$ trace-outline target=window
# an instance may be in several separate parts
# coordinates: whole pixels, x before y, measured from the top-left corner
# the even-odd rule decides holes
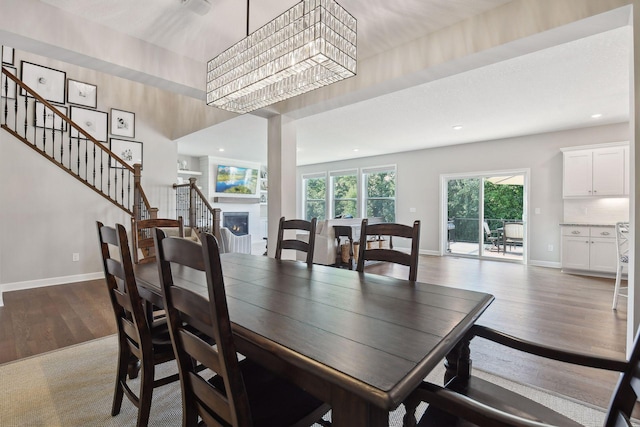
[[[305,219],[309,221],[315,217],[319,220],[326,220],[326,175],[324,174],[312,175],[307,175],[303,176],[303,183],[304,215]]]
[[[345,216],[358,217],[358,193],[357,170],[351,171],[331,172],[333,217]]]
[[[386,222],[395,222],[396,169],[394,165],[390,167],[382,167],[362,169],[363,183],[364,204],[367,217],[381,217]]]

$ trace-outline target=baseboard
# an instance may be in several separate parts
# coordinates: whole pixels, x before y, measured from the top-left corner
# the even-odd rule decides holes
[[[65,276],[53,278],[41,279],[30,281],[19,282],[0,284],[0,307],[4,306],[3,299],[3,294],[4,292],[37,288],[55,285],[72,283],[93,280],[104,278],[104,272],[98,272],[94,273],[89,273],[69,276]]]
[[[529,260],[528,265],[542,267],[553,268],[560,269],[561,267],[561,263],[559,262],[542,261],[536,260]]]

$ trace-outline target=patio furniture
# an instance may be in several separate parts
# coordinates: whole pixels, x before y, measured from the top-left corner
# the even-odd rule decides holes
[[[503,250],[506,254],[507,244],[512,250],[514,246],[522,246],[524,237],[524,228],[522,222],[505,222],[503,225],[503,236],[502,234]]]
[[[485,235],[484,240],[485,243],[490,245],[489,250],[493,250],[500,251],[500,241],[502,238],[502,229],[491,230],[487,222],[483,222],[483,227]]]

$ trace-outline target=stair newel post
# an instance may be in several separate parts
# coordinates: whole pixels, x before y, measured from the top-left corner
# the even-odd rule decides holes
[[[196,213],[197,194],[196,193],[196,177],[190,177],[189,180],[189,225],[193,228],[197,228]]]
[[[141,220],[141,206],[142,199],[140,191],[141,181],[141,164],[136,163],[132,166],[134,166],[134,207],[133,205],[134,219],[137,221]]]

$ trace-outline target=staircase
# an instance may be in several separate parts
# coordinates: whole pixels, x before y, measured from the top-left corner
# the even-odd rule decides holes
[[[151,208],[141,186],[141,164],[130,165],[100,142],[71,120],[56,107],[48,102],[9,71],[2,67],[2,96],[0,100],[0,127],[85,185],[130,215],[134,221],[154,217],[157,209]]]

